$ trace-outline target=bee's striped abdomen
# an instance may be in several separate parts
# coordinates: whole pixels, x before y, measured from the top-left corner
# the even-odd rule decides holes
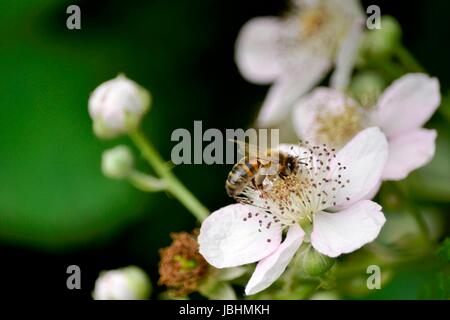
[[[225,187],[228,195],[232,197],[239,195],[245,187],[253,178],[258,171],[260,166],[259,162],[256,160],[251,162],[239,163],[235,164],[232,169],[228,176]]]

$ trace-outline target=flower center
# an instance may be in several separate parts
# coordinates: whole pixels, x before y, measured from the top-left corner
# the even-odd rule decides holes
[[[328,15],[324,7],[320,6],[319,7],[306,10],[299,16],[300,22],[300,31],[302,38],[309,38],[317,34],[323,26],[327,19]]]
[[[345,188],[350,181],[344,178],[344,173],[347,168],[335,160],[335,149],[330,149],[325,144],[321,146],[311,146],[308,142],[300,143],[300,148],[291,147],[291,150],[299,160],[299,169],[294,173],[285,177],[278,175],[266,177],[263,186],[258,188],[251,184],[245,188],[239,201],[263,209],[265,213],[261,216],[255,216],[259,221],[260,228],[269,228],[274,224],[280,224],[283,228],[307,220],[312,221],[313,215],[317,212],[337,205],[336,200],[336,194],[339,189]],[[253,218],[253,215],[248,217]]]
[[[336,51],[347,32],[349,25],[349,20],[353,17],[347,17],[340,6],[332,3],[327,0],[311,4],[303,3],[299,5],[292,15],[294,24],[297,28],[297,36],[299,48],[308,50],[314,54],[333,57]]]
[[[353,136],[363,129],[363,116],[361,111],[357,106],[347,103],[344,106],[342,111],[336,114],[331,113],[327,109],[317,114],[315,121],[317,125],[315,135],[316,141],[325,143],[335,148],[339,149],[345,145]]]

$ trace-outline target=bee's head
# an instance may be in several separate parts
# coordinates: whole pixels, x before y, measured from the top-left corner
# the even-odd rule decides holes
[[[283,176],[287,176],[293,173],[296,173],[298,169],[299,162],[298,157],[297,157],[293,155],[286,155],[283,160],[283,164],[282,168],[279,173],[280,174]]]
[[[288,172],[287,173],[289,174],[294,173],[297,171],[299,162],[297,157],[295,156],[289,155],[286,162],[286,167]]]

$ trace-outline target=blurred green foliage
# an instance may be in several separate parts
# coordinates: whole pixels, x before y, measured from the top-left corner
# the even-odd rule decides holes
[[[99,166],[101,152],[104,147],[91,133],[91,123],[86,113],[86,101],[90,91],[104,75],[111,72],[102,57],[107,49],[94,50],[88,41],[85,45],[69,44],[65,33],[60,33],[48,28],[46,13],[61,5],[60,1],[42,3],[31,2],[2,1],[0,11],[4,17],[0,18],[0,34],[2,38],[0,56],[2,75],[0,90],[0,166],[0,210],[1,214],[0,237],[8,241],[44,248],[59,249],[87,243],[106,237],[115,229],[124,227],[126,222],[142,213],[145,202],[143,196],[126,185],[109,181],[101,176]]]
[[[211,80],[212,68],[225,63],[212,58],[214,54],[221,54],[214,46],[222,31],[214,27],[204,28],[208,23],[222,14],[210,4],[202,2],[181,2],[174,5],[166,1],[138,1],[132,6],[124,7],[121,1],[79,1],[82,17],[82,30],[69,31],[66,27],[66,7],[74,1],[8,1],[0,2],[0,49],[0,63],[3,77],[0,89],[0,183],[0,238],[8,243],[25,245],[47,250],[64,250],[101,243],[140,220],[141,226],[131,241],[144,244],[133,248],[139,249],[152,242],[154,249],[168,242],[168,232],[194,224],[193,220],[181,205],[169,199],[163,194],[144,195],[125,183],[111,181],[103,177],[100,170],[101,151],[118,143],[128,143],[127,139],[100,141],[93,135],[87,111],[87,100],[91,91],[99,84],[123,72],[150,90],[154,98],[154,104],[143,126],[164,157],[169,160],[171,147],[170,136],[174,128],[184,127],[190,129],[194,119],[202,119],[205,126],[221,128],[234,114],[227,114],[219,119],[214,114],[224,104],[230,105],[231,97],[217,102],[214,96],[227,94],[232,87],[219,81],[207,91],[206,86]],[[227,167],[193,166],[174,170],[207,205],[217,206],[217,201],[226,197],[223,191],[223,179],[227,171]],[[244,127],[252,114],[228,121],[234,126]],[[227,52],[228,64],[233,64],[232,45]],[[245,99],[230,108],[238,108],[249,101]],[[169,211],[174,219],[167,225]],[[198,176],[209,176],[199,182]]]

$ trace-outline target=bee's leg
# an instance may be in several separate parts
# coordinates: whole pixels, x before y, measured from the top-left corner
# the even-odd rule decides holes
[[[277,175],[283,180],[285,180],[287,176],[287,175],[280,173]]]
[[[260,190],[262,190],[263,186],[263,183],[266,176],[264,175],[258,175],[253,179],[255,187],[256,188]]]
[[[254,177],[253,179],[251,179],[252,184],[255,189],[259,189],[258,188],[257,184]]]

